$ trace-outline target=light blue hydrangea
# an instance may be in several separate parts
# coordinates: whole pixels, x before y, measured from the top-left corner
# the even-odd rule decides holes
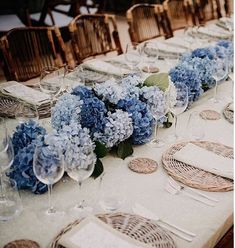
[[[52,110],[52,127],[58,130],[63,126],[65,125],[69,125],[71,122],[75,122],[79,123],[81,118],[80,116],[81,110],[83,103],[79,96],[73,95],[72,95],[68,93],[60,97],[57,102],[55,106]]]
[[[165,105],[167,104],[165,100],[164,93],[164,92],[157,87],[155,86],[151,86],[149,87],[145,86],[140,90],[141,100],[142,100],[147,104],[153,116],[158,119],[161,117],[163,117],[165,114]]]
[[[102,143],[108,148],[110,148],[129,138],[132,135],[133,131],[132,119],[131,119],[129,114],[128,113],[121,110],[117,110],[113,113],[109,112],[107,117],[104,120],[105,123],[103,131],[94,133],[94,139],[97,140]]]

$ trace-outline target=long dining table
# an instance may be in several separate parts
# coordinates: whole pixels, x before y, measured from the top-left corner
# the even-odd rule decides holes
[[[166,143],[166,145],[160,148],[153,148],[147,144],[143,145],[135,146],[133,155],[123,160],[111,154],[102,159],[105,173],[103,179],[108,176],[113,177],[113,183],[109,185],[111,191],[115,191],[125,199],[118,212],[133,213],[132,208],[135,203],[139,203],[158,215],[162,219],[195,233],[196,235],[192,242],[186,241],[172,234],[171,235],[178,248],[213,248],[216,244],[233,225],[233,191],[223,192],[209,192],[198,190],[203,193],[218,200],[214,207],[209,206],[188,197],[182,193],[176,194],[171,194],[164,189],[167,184],[168,175],[162,164],[162,155],[169,147],[178,142],[191,140],[188,124],[189,116],[195,111],[202,111],[208,109],[215,110],[221,114],[220,120],[205,120],[205,133],[203,140],[220,143],[228,146],[233,147],[233,125],[224,118],[222,112],[225,107],[231,100],[232,83],[230,79],[218,85],[218,95],[223,100],[216,104],[208,99],[214,95],[214,89],[210,89],[203,94],[200,99],[193,103],[188,110],[181,114],[178,119],[178,132],[182,138],[172,143]],[[53,220],[42,215],[41,209],[47,205],[48,198],[48,194],[37,195],[25,190],[20,191],[23,207],[23,211],[21,215],[10,221],[0,222],[0,247],[11,241],[18,239],[30,239],[39,243],[41,247],[49,247],[53,239],[59,232],[64,227],[73,221],[82,217],[81,213],[70,211],[70,207],[83,198],[93,209],[92,214],[105,213],[99,203],[101,198],[102,192],[101,182],[99,178],[95,179],[89,178],[83,184],[80,192],[78,183],[66,176],[53,186],[53,201],[55,206],[63,210],[65,214]],[[154,173],[148,174],[139,174],[132,171],[128,168],[128,163],[133,159],[138,157],[143,157],[155,160],[158,164],[158,168]],[[173,126],[170,128],[161,128],[158,134],[161,138],[165,139],[173,130]],[[17,125],[17,121],[10,118],[7,122],[8,131],[12,133]],[[38,121],[49,130],[49,119],[43,119]]]

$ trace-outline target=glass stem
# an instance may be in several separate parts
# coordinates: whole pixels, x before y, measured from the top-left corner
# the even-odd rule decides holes
[[[3,180],[3,176],[1,171],[0,173],[0,201],[4,201],[5,197],[4,191]]]
[[[52,184],[48,184],[48,203],[49,207],[48,212],[49,214],[54,213],[55,213],[55,210],[53,206],[52,205]]]
[[[83,204],[84,200],[81,200],[78,205],[78,208],[82,209],[83,208]],[[78,181],[79,187],[79,191],[81,192],[82,185],[82,181]]]
[[[214,100],[216,103],[217,99],[217,91],[218,83],[216,79],[216,82],[214,90]]]
[[[158,125],[157,122],[155,126],[154,139],[157,140],[158,129]]]
[[[177,124],[178,118],[177,120],[177,115],[175,115],[175,119],[174,128],[174,134],[177,138]]]

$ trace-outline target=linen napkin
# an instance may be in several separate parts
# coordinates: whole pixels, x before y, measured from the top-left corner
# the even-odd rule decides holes
[[[114,229],[97,218],[95,217],[88,217],[83,220],[76,226],[70,231],[68,232],[59,239],[59,244],[67,248],[101,248],[108,247],[113,248],[111,247],[120,248],[150,248],[148,245],[131,238],[124,234]]]
[[[92,60],[90,60],[83,63],[83,67],[91,70],[103,73],[109,74],[120,77],[124,76],[125,74],[129,74],[130,72],[130,70],[125,69],[117,67],[116,67],[113,65],[104,61],[96,59]]]
[[[223,32],[221,31],[222,29],[219,30],[217,29],[213,26],[214,27],[200,27],[198,30],[198,34],[201,35],[199,34],[203,35],[216,38],[221,39],[227,39],[232,37],[232,34],[231,34],[227,32]]]
[[[0,92],[5,96],[10,96],[14,98],[19,99],[27,103],[32,104],[37,106],[41,106],[42,105],[50,102],[50,96],[47,94],[31,88],[24,85],[20,83],[13,81],[9,82],[0,84]]]
[[[233,165],[233,159],[225,158],[205,149],[191,143],[188,143],[187,145],[183,147],[180,151],[176,152],[173,156],[173,158],[184,163],[192,166],[218,175],[224,177],[231,179],[233,179],[233,170],[234,172]]]
[[[233,102],[228,105],[228,109],[233,112],[234,112],[234,103]]]

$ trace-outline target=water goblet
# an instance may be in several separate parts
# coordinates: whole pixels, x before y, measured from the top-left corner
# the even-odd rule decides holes
[[[66,152],[65,154],[65,161],[66,167],[65,169],[69,177],[78,182],[79,190],[81,192],[82,185],[83,181],[90,177],[94,170],[95,166],[95,160],[93,159],[87,159],[86,164],[80,164],[80,160],[78,159],[71,158]],[[78,211],[81,213],[85,211],[91,211],[92,209],[91,207],[87,206],[84,205],[84,200],[80,200],[72,209],[74,211]],[[68,151],[75,148],[69,147],[67,147],[67,151]]]
[[[188,137],[190,140],[194,140],[198,141],[203,139],[205,136],[205,134],[206,120],[204,119],[200,116],[200,112],[196,111],[193,111],[189,116],[188,122],[187,125],[187,131]]]
[[[141,58],[140,54],[140,50],[138,46],[140,44],[136,43],[128,43],[126,47],[125,56],[125,60],[126,60],[128,65],[132,71],[137,71],[137,66],[140,62]]]
[[[178,116],[185,111],[188,105],[188,87],[183,83],[175,83],[174,85],[172,84],[169,89],[169,111],[173,114],[175,118],[174,129],[174,134],[169,137],[170,141],[172,141],[176,140],[180,138],[177,134],[177,124]]]
[[[55,146],[47,146],[37,145],[34,155],[33,160],[33,169],[34,173],[38,180],[47,185],[48,187],[48,198],[49,202],[48,207],[44,212],[47,217],[56,217],[61,216],[65,213],[62,211],[58,211],[53,205],[51,200],[52,192],[52,185],[57,182],[61,179],[64,173],[64,161],[62,153],[60,148],[56,148]]]
[[[60,69],[56,67],[45,67],[42,71],[40,77],[40,89],[41,91],[50,95],[50,99],[51,107],[53,106],[53,102],[55,99],[59,94],[62,88],[64,72],[64,68]]]
[[[159,148],[165,145],[165,143],[163,139],[161,139],[157,138],[158,131],[159,127],[159,123],[158,123],[161,118],[164,117],[168,110],[168,102],[169,94],[167,90],[163,93],[162,91],[162,97],[160,101],[158,97],[158,106],[157,108],[153,106],[153,107],[150,108],[150,110],[155,120],[156,124],[155,123],[155,128],[154,137],[149,143],[150,146],[155,148]],[[159,107],[160,106],[162,107]]]
[[[156,62],[158,58],[159,54],[159,50],[156,43],[152,42],[145,42],[141,48],[141,56],[143,60],[146,65],[147,66],[142,69],[144,72],[151,73],[158,72],[159,70],[155,65]]]
[[[221,99],[217,96],[218,90],[218,83],[219,83],[225,80],[228,75],[228,64],[225,59],[217,57],[216,56],[215,60],[212,73],[212,77],[215,81],[214,93],[212,98],[209,100],[213,102],[213,103],[217,103],[221,102]]]
[[[19,123],[23,123],[28,121],[31,120],[35,121],[37,122],[39,118],[39,114],[38,111],[37,106],[33,105],[29,105],[25,103],[20,102],[17,106],[15,116],[16,120],[17,119]]]

